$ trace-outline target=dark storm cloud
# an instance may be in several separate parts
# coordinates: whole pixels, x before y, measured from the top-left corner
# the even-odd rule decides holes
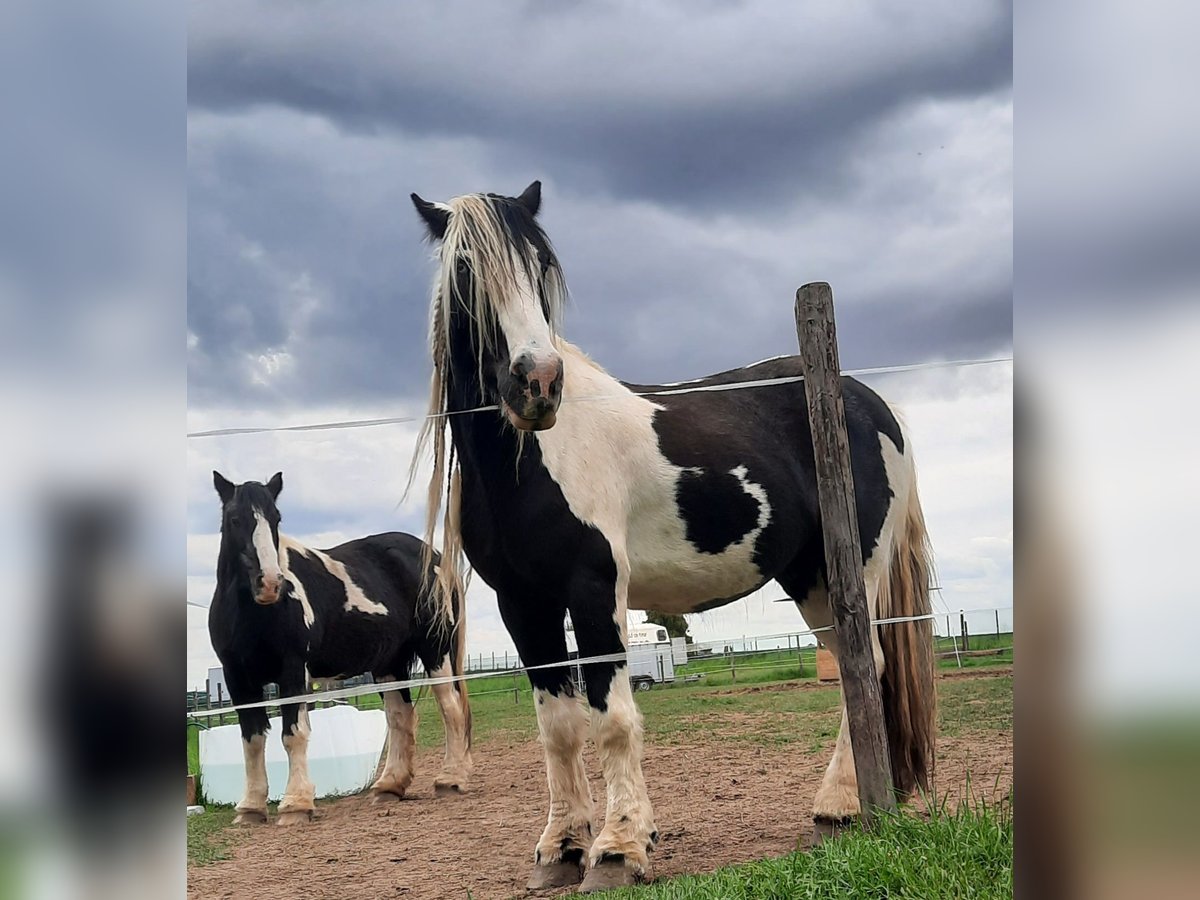
[[[518,16],[479,4],[449,3],[435,13],[394,4],[358,4],[352,16],[339,4],[315,4],[284,14],[276,5],[218,4],[202,5],[190,31],[189,98],[195,108],[235,110],[273,104],[319,113],[349,129],[484,138],[514,165],[533,163],[546,175],[592,190],[703,209],[760,204],[786,191],[830,195],[845,187],[845,163],[859,131],[890,110],[929,96],[968,96],[1011,83],[1011,9],[1007,3],[948,4],[902,18],[849,3],[827,21],[810,20],[792,3],[712,4],[659,4],[649,14],[601,3],[558,10],[532,3]]]
[[[520,17],[488,4],[446,4],[436,9],[388,5],[204,3],[195,9],[189,40],[189,376],[192,404],[277,406],[361,402],[377,407],[423,398],[429,367],[424,342],[430,266],[408,191],[437,200],[475,189],[516,193],[534,176],[546,179],[545,225],[557,245],[574,295],[566,332],[620,377],[641,381],[675,381],[795,349],[790,297],[804,280],[830,280],[837,290],[845,365],[875,365],[991,352],[1011,341],[1010,11],[1007,4],[948,4],[903,17],[845,3],[826,22],[797,18],[793,4],[725,4],[643,7],[528,4]]]

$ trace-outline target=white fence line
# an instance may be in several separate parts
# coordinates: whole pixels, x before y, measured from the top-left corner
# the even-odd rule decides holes
[[[257,426],[221,428],[190,432],[185,435],[188,439],[270,433],[305,432],[416,423],[428,419],[500,410],[497,405],[486,405],[470,409],[423,415],[350,420],[287,426]],[[635,392],[638,396],[669,396],[693,393],[710,393],[789,384],[801,382],[803,376],[785,376],[774,378],[753,380],[714,385],[678,386],[664,387],[654,390]],[[1014,357],[995,357],[864,368],[844,370],[841,374],[851,376],[864,376],[901,373],[944,368],[958,368],[1012,362]],[[563,403],[598,402],[614,398],[609,396],[566,398]]]

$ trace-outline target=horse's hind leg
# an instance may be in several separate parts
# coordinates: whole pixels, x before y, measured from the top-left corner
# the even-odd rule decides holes
[[[289,775],[283,798],[279,806],[278,824],[284,826],[304,823],[311,820],[315,807],[315,788],[308,775],[307,754],[309,738],[311,732],[307,703],[287,704],[282,707],[282,742],[289,759]],[[302,693],[306,682],[305,674],[301,664],[299,675],[281,679],[280,691],[283,696],[290,696]]]
[[[832,833],[838,827],[861,814],[855,766],[843,694],[842,703],[842,716],[834,752],[814,799],[813,814],[817,832],[824,834]],[[826,628],[833,625],[833,614],[823,579],[797,601],[806,623],[812,629]],[[819,639],[836,659],[840,650],[836,630],[819,632]],[[877,674],[882,677],[884,661],[882,648],[876,632],[872,627],[872,647]],[[866,581],[868,608],[874,616],[878,584],[877,578],[868,577]]]
[[[430,686],[443,720],[446,739],[445,755],[442,770],[435,779],[435,792],[440,795],[466,792],[472,766],[470,747],[470,715],[465,687],[459,682],[438,684]],[[448,677],[455,673],[449,655],[431,673],[431,677]]]
[[[371,788],[376,802],[388,799],[401,799],[413,780],[417,713],[412,703],[409,688],[399,689],[382,693],[388,729],[386,758],[383,770]]]

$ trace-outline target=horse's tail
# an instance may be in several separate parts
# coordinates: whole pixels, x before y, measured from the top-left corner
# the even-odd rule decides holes
[[[903,800],[917,788],[928,789],[934,765],[936,709],[932,620],[926,619],[878,625],[884,657],[882,692],[894,787]],[[891,618],[927,616],[931,613],[930,582],[933,571],[932,553],[917,489],[915,468],[910,450],[904,454],[908,469],[908,496],[896,498],[904,502],[903,517],[897,525],[889,571],[879,588],[878,618]]]
[[[464,676],[466,669],[466,601],[465,590],[456,592],[455,646],[452,663],[452,671],[455,676]],[[467,681],[465,679],[454,682],[461,702],[464,719],[467,748],[470,749],[472,741],[472,717],[468,695]]]

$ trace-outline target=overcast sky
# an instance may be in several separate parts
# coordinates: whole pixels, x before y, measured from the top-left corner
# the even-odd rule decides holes
[[[229,425],[290,423],[417,412],[423,408],[430,366],[425,341],[431,263],[408,193],[439,201],[468,191],[518,192],[535,177],[544,181],[543,224],[557,247],[573,297],[564,331],[619,378],[643,382],[682,380],[795,349],[791,296],[800,283],[825,279],[834,285],[843,365],[860,367],[1012,353],[1012,17],[1009,3],[956,0],[890,8],[867,2],[530,3],[194,3],[189,34],[188,193],[188,336],[189,430]],[[906,413],[946,604],[953,609],[1011,604],[1012,367],[992,366],[877,378],[871,382]],[[240,481],[285,472],[284,530],[322,546],[373,531],[421,529],[418,503],[399,504],[415,431],[392,426],[301,435],[214,438],[189,441],[188,597],[206,605],[212,596],[219,515],[210,469]],[[758,595],[693,620],[701,640],[802,628],[802,621],[773,584]],[[489,592],[479,588],[469,609],[469,652],[512,649]],[[188,684],[200,683],[212,659],[203,610],[189,609]]]

